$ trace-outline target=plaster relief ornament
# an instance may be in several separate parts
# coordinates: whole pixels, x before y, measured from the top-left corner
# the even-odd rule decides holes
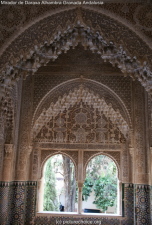
[[[98,31],[95,32],[90,29],[90,27],[86,27],[79,22],[73,27],[68,26],[67,30],[63,32],[59,31],[54,36],[54,40],[49,41],[49,40],[44,41],[44,43],[40,45],[36,45],[26,54],[21,54],[18,58],[7,63],[6,67],[0,71],[0,89],[1,87],[0,97],[1,101],[3,99],[7,91],[9,92],[11,87],[15,84],[18,79],[23,76],[25,78],[30,74],[34,74],[41,66],[45,66],[50,60],[54,61],[58,58],[60,54],[65,53],[72,47],[75,48],[80,42],[85,49],[90,49],[94,53],[99,54],[104,61],[108,61],[114,66],[118,66],[124,75],[125,76],[130,76],[134,80],[139,80],[141,84],[145,87],[147,91],[151,90],[150,82],[152,77],[152,73],[147,62],[145,61],[141,63],[135,56],[133,57],[129,56],[122,46],[117,46],[111,41],[108,43],[101,35]]]
[[[52,41],[46,40],[40,45],[35,44],[35,45],[27,54],[21,53],[19,57],[15,60],[11,59],[9,63],[7,61],[6,67],[0,71],[0,100],[2,103],[2,110],[4,113],[8,110],[7,116],[13,113],[8,109],[11,109],[11,102],[5,107],[4,101],[9,94],[12,88],[16,83],[22,76],[25,78],[30,74],[34,75],[41,66],[45,66],[50,60],[54,61],[58,58],[60,54],[65,53],[71,48],[75,48],[80,42],[85,49],[91,49],[92,53],[96,53],[100,55],[102,59],[106,62],[110,62],[113,66],[117,66],[122,72],[124,76],[130,76],[133,80],[137,80],[144,86],[147,91],[151,93],[152,88],[151,81],[152,77],[152,73],[147,62],[145,61],[141,63],[136,56],[132,57],[124,50],[122,46],[116,46],[114,42],[110,41],[109,43],[104,39],[98,31],[95,32],[90,29],[92,28],[82,25],[79,20],[75,26],[68,26],[66,31],[58,31],[54,37],[55,38],[50,40]]]
[[[111,103],[107,104],[105,100],[95,93],[82,85],[81,85],[62,97],[59,97],[57,103],[51,103],[48,109],[44,109],[36,121],[33,127],[33,137],[34,141],[46,142],[67,143],[120,143],[121,140],[128,138],[128,134],[129,128],[127,123],[122,116],[118,110],[114,110]]]

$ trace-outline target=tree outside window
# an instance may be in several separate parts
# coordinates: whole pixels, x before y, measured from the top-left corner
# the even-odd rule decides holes
[[[54,156],[53,156],[47,160],[44,171],[44,188],[43,211],[56,211],[73,212],[77,211],[78,205],[77,198],[78,200],[78,194],[76,185],[75,172],[74,164],[69,157],[59,154]],[[95,209],[99,209],[102,214],[111,210],[111,213],[116,213],[117,209],[117,185],[118,181],[117,176],[117,169],[116,165],[112,159],[104,155],[99,155],[90,160],[87,166],[86,171],[86,178],[83,187],[82,194],[83,210],[86,208]]]

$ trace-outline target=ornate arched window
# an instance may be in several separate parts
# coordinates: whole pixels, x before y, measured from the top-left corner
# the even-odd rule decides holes
[[[85,180],[88,162],[96,155],[106,155],[111,157],[104,161],[110,162],[111,158],[115,161],[112,161],[115,179],[113,181],[116,185],[111,184],[111,186],[114,190],[110,197],[113,194],[116,198],[111,200],[107,198],[110,203],[103,208],[99,209],[103,214],[106,211],[112,214],[120,214],[121,210],[119,206],[120,204],[120,195],[118,181],[118,177],[121,182],[129,179],[128,155],[129,123],[128,113],[124,105],[115,93],[109,93],[105,86],[101,86],[101,84],[88,80],[76,79],[74,83],[70,81],[60,86],[60,95],[55,98],[54,102],[50,102],[58,89],[59,92],[59,87],[51,91],[45,97],[39,105],[35,113],[33,120],[33,140],[37,149],[34,154],[39,154],[40,158],[39,162],[39,166],[42,170],[44,163],[51,155],[58,154],[68,155],[72,159],[75,166],[75,174],[78,188],[76,196],[77,196],[77,203],[73,209],[74,210],[64,210],[68,212],[71,211],[81,213],[85,213],[84,201],[85,197],[83,187]],[[109,180],[112,175],[108,174],[102,175],[105,165],[99,169],[100,174],[95,174],[100,178],[95,182],[96,184],[103,179]],[[96,188],[95,186],[91,188],[95,196],[93,201],[94,205],[98,206]],[[107,186],[101,183],[99,184],[109,188],[110,184]],[[38,211],[43,211],[42,207],[39,207]],[[93,91],[90,85],[94,85]],[[58,201],[60,205],[60,199],[58,197]],[[122,162],[124,167],[121,169]],[[61,204],[65,206],[65,202]],[[108,173],[111,170],[107,169]],[[93,209],[92,206],[89,207]]]
[[[88,163],[86,169],[86,178],[83,185],[82,192],[82,198],[79,198],[78,193],[77,183],[75,177],[75,166],[70,158],[62,154],[56,154],[47,159],[44,165],[43,171],[43,175],[41,181],[41,187],[39,193],[39,211],[54,212],[78,212],[78,207],[79,209],[82,204],[81,213],[99,213],[118,214],[119,202],[119,191],[118,172],[117,167],[114,161],[109,157],[105,155],[99,155],[92,158]]]
[[[109,157],[105,155],[98,155],[94,157],[88,162],[86,169],[86,176],[83,187],[82,192],[82,210],[85,212],[89,213],[94,212],[112,214],[118,214],[119,202],[119,189],[118,172],[117,167],[114,161]]]
[[[39,194],[40,198],[39,199],[39,207],[41,211],[63,212],[74,212],[76,211],[75,204],[76,194],[77,185],[76,187],[75,171],[75,167],[71,159],[68,157],[62,154],[55,154],[47,159],[44,165],[43,171],[43,175],[41,179],[41,188]]]

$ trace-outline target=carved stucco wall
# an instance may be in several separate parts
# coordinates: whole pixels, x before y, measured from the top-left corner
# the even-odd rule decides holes
[[[108,92],[106,95],[104,94],[106,89],[102,89],[102,85],[101,88],[99,83],[93,83],[93,81],[89,81],[82,79],[77,79],[73,81],[73,80],[64,84],[62,89],[60,86],[54,91],[56,92],[52,92],[51,96],[47,96],[45,101],[40,104],[40,110],[38,107],[37,111],[40,115],[44,108],[47,109],[47,105],[48,107],[54,99],[56,99],[63,94],[65,94],[65,90],[69,92],[68,89],[72,91],[72,82],[75,88],[82,84],[82,80],[83,80],[83,84],[87,85],[88,82],[88,88],[92,86],[90,85],[95,85],[95,91],[103,97],[104,96],[107,102],[111,103],[115,110],[119,108],[125,119],[129,120],[127,118],[128,114],[125,112],[125,108],[121,108],[121,102],[119,103],[114,101],[114,99],[112,100],[113,97],[109,95],[109,101],[108,98]],[[22,131],[21,130],[20,137],[20,143],[23,143],[20,148],[21,154],[20,152],[21,156],[18,159],[19,167],[19,169],[22,164],[25,167],[21,169],[21,177],[23,180],[23,171],[25,171],[26,167],[26,158],[30,152],[28,152],[29,147],[32,143],[32,140],[29,134],[31,134],[32,136],[31,130],[32,118],[30,115],[30,120],[27,113],[30,113],[30,109],[33,107],[29,108],[29,104],[32,105],[31,101],[24,101],[23,99],[23,106],[28,105],[21,110],[25,113],[20,115],[22,115],[22,122],[23,120],[25,124],[24,127],[24,132]],[[33,148],[34,152],[33,153],[33,159],[35,163],[33,165],[33,175],[34,177],[32,179],[37,177],[36,171],[39,170],[41,163],[38,163],[39,159],[38,158],[39,153],[36,153],[35,146],[34,144]],[[69,146],[63,143],[60,143],[62,144],[56,146],[54,145],[48,145],[46,144],[45,148],[54,148],[52,147],[59,148],[68,149],[73,148],[74,144],[73,146],[71,145]],[[23,93],[25,93],[26,97],[30,94],[29,89],[29,85],[27,85],[27,91]],[[111,150],[116,149],[118,149],[117,148],[114,143],[114,145],[112,145]],[[92,147],[97,149],[101,148],[101,145]],[[40,95],[42,94],[40,88],[39,91]],[[44,89],[41,82],[42,91]],[[127,164],[128,165],[126,159],[123,159]],[[52,88],[53,82],[50,85]],[[29,82],[28,80],[23,83]],[[31,121],[31,124],[27,121]],[[25,87],[23,90],[26,91]],[[75,148],[79,148],[77,145],[74,145],[78,147]],[[120,150],[121,146],[118,147]],[[53,94],[56,93],[56,96]],[[106,149],[107,148],[109,150],[107,145]],[[119,161],[119,165],[120,167],[120,163]],[[23,86],[26,87],[26,85]],[[42,146],[39,147],[42,148]]]
[[[132,96],[131,91],[132,83],[132,79],[129,77],[124,78],[119,68],[113,67],[107,61],[106,63],[101,59],[100,55],[93,53],[89,50],[84,50],[80,43],[74,50],[72,49],[65,54],[60,55],[56,61],[48,63],[45,67],[41,67],[36,73],[34,77],[34,97],[33,110],[35,110],[39,103],[46,94],[52,89],[56,86],[68,80],[82,77],[94,80],[103,84],[107,86],[115,92],[121,98],[124,103],[131,116],[132,110],[132,104],[131,100]]]
[[[31,132],[32,115],[34,115],[34,110],[33,111],[34,101],[32,99],[36,98],[34,96],[39,96],[39,92],[41,97],[39,97],[39,99],[43,99],[47,92],[52,88],[56,86],[56,84],[59,84],[60,82],[58,80],[57,81],[54,79],[54,84],[53,84],[53,79],[51,80],[52,82],[47,82],[47,85],[46,85],[46,82],[44,82],[45,79],[46,79],[46,81],[49,81],[46,79],[46,77],[49,77],[47,74],[44,80],[39,78],[42,77],[46,75],[41,75],[39,74],[35,79],[32,79],[33,80],[33,82],[31,82],[31,79],[24,80],[22,113],[21,113],[22,117],[21,117],[22,119],[21,120],[24,121],[24,132],[26,128],[26,132],[23,133],[24,135],[22,136],[22,132],[21,132],[20,140],[21,142],[20,143],[23,143],[25,145],[24,148],[20,148],[22,152],[21,152],[21,157],[23,153],[24,156],[23,158],[25,161],[23,162],[24,165],[25,165],[24,169],[27,169],[27,167],[26,164],[24,162],[26,162],[26,156],[28,156],[29,153],[27,152],[29,148],[31,138],[29,138],[29,132]],[[132,87],[132,83],[130,79],[128,80],[128,84],[130,82],[129,89],[128,89],[131,93],[128,96],[130,96],[130,101],[132,103],[128,104],[128,106],[130,105],[135,105],[135,110],[134,109],[131,109],[130,113],[126,114],[125,116],[130,115],[133,122],[134,121],[134,118],[138,118],[137,114],[138,115],[139,112],[139,118],[140,118],[136,124],[135,128],[137,129],[139,135],[141,132],[144,132],[143,127],[142,128],[138,128],[139,126],[145,126],[140,124],[144,124],[144,122],[142,121],[143,108],[141,107],[141,100],[142,100],[142,103],[144,105],[144,98],[143,97],[144,90],[139,83],[137,84],[135,82],[134,87]],[[41,169],[43,165],[42,163],[44,160],[41,160],[41,157],[42,157],[42,159],[45,159],[45,161],[48,156],[51,156],[51,152],[48,152],[53,150],[47,150],[47,149],[52,149],[54,147],[49,145],[42,144],[38,144],[38,149],[35,144],[35,146],[33,146],[33,152],[31,157],[33,160],[32,168],[32,171],[33,171],[31,176],[30,179],[37,180],[38,179],[38,173],[41,174]],[[130,156],[129,156],[129,146],[128,145],[124,145],[123,143],[121,149],[123,150],[121,152],[123,152],[124,151],[124,154],[121,153],[113,151],[114,149],[110,149],[113,150],[111,152],[109,152],[109,149],[108,152],[105,151],[104,153],[102,148],[102,149],[101,153],[109,154],[109,156],[113,157],[113,159],[115,159],[118,164],[118,166],[122,167],[124,172],[122,172],[122,178],[124,182],[134,181],[131,179],[130,178],[132,175],[130,175],[130,171],[127,170],[130,167],[130,168],[133,168],[132,165],[129,166],[129,163],[131,163]],[[113,83],[111,86],[109,84],[108,82],[106,83],[106,80],[108,80],[109,76],[104,80],[105,83],[104,84],[107,84],[107,86],[116,87],[115,81],[117,83],[117,81],[119,80],[120,84],[122,84],[122,85],[120,85],[123,88],[123,82],[121,75],[120,76],[117,76],[117,79],[114,81],[115,75],[114,78],[112,78],[112,76],[109,77],[113,79]],[[64,88],[59,91],[58,91],[56,93],[57,96],[55,97],[55,96],[52,97],[57,100],[58,99],[58,96],[63,95],[61,94],[63,92],[64,94],[65,90],[68,91],[68,89]],[[140,150],[141,147],[141,145],[139,146],[139,141],[137,140],[137,142],[134,143],[138,143],[138,145],[139,147],[137,147],[135,154],[137,154],[143,157],[143,154],[139,154],[138,150]],[[99,155],[100,151],[97,152],[90,152],[90,155],[88,153],[85,153],[87,157],[89,156],[92,157],[98,153]],[[24,174],[24,170],[20,170],[21,171],[21,174],[19,179],[23,179],[25,175],[25,179],[28,177],[26,174]],[[121,95],[125,102],[125,98],[123,94],[123,91],[121,91],[121,88],[119,90],[117,90],[117,94],[121,94],[119,95],[121,97]],[[40,105],[41,110],[37,110],[39,113],[38,115],[41,113],[44,106],[46,107],[47,110],[47,104],[42,104],[42,103]],[[133,89],[136,93],[134,103],[132,101],[132,95],[134,95],[132,92]],[[147,182],[147,180],[146,181],[141,179],[140,177],[138,177],[138,180],[136,179],[137,182]],[[80,78],[78,83],[81,84],[83,79],[84,82],[85,78]],[[66,149],[66,145],[64,144],[61,145],[60,148]],[[31,101],[27,101],[24,100],[24,95],[27,99],[31,99]],[[37,82],[37,79],[43,80],[43,82]],[[41,88],[39,90],[38,85],[38,83],[41,84]],[[74,157],[74,155],[73,155],[74,151],[71,152],[71,157]],[[65,78],[62,81],[68,80],[69,77]],[[30,114],[31,116],[30,117],[29,116],[27,117],[27,113],[32,113]],[[69,150],[64,150],[65,153],[67,153],[68,156],[68,152]],[[30,88],[31,86],[29,86],[29,82],[34,88]],[[57,75],[52,72],[51,76]],[[136,112],[137,106],[139,108],[140,112],[138,110]],[[55,152],[54,149],[52,153],[58,153],[58,151]],[[101,91],[100,89],[95,88],[95,91],[99,90]],[[135,159],[133,158],[132,162],[134,163],[135,162]],[[142,168],[143,169],[143,173],[145,173],[145,168]],[[48,107],[50,105],[50,101],[49,101]],[[105,93],[103,91],[101,92],[102,94]],[[118,106],[116,103],[115,108]],[[134,113],[135,113],[136,117],[134,117]],[[139,168],[138,165],[135,168]],[[138,91],[136,91],[136,86]],[[36,109],[36,104],[35,104],[35,109]],[[123,112],[123,110],[120,110],[121,112]],[[144,146],[144,144],[142,143],[142,146]],[[79,154],[75,152],[75,154]],[[126,166],[126,170],[124,166]],[[132,174],[133,170],[131,171]],[[77,74],[75,75],[77,77]],[[49,85],[50,85],[50,88],[49,88]],[[112,98],[109,99],[112,100]],[[86,160],[86,157],[85,157],[85,160]],[[141,158],[141,161],[143,158]],[[127,160],[129,160],[127,163]],[[139,221],[140,221],[140,218],[139,218]],[[74,78],[74,76],[72,78]],[[72,88],[72,86],[70,86]],[[31,90],[31,92],[29,90]],[[34,90],[34,92],[32,90]],[[20,159],[22,159],[22,157]]]
[[[147,183],[147,182],[149,178],[149,174],[148,170],[149,164],[147,157],[148,149],[146,149],[146,136],[147,136],[145,124],[145,97],[144,90],[140,85],[139,83],[135,83],[134,86],[134,144],[135,150],[134,148],[135,153],[134,158],[135,159],[134,162],[136,171],[135,182],[138,183]]]
[[[4,149],[5,138],[4,137],[4,123],[2,115],[0,117],[0,179],[2,179],[2,175],[3,163]]]
[[[38,99],[43,99],[46,93],[57,85],[69,79],[69,75],[60,75],[60,68],[56,67],[59,70],[58,73],[52,72],[48,72],[49,68],[45,71],[45,75],[41,75],[42,73],[36,72],[39,74],[29,83],[28,79],[24,81],[24,85],[23,90],[24,90],[23,97],[22,113],[23,112],[21,121],[24,121],[25,125],[23,130],[20,134],[20,143],[26,143],[20,146],[20,156],[18,156],[18,167],[22,174],[20,179],[23,179],[23,175],[22,172],[25,171],[26,165],[25,161],[27,156],[30,154],[31,149],[30,145],[32,144],[30,134],[32,135],[31,131],[32,121],[32,115],[35,107],[35,110],[38,103]],[[125,116],[130,124],[133,120],[134,112],[132,107],[134,103],[133,104],[132,91],[132,82],[130,78],[126,78],[127,83],[123,80],[120,71],[118,76],[112,75],[113,76],[106,75],[98,77],[98,71],[97,75],[94,75],[94,78],[99,81],[99,80],[114,90],[127,105],[126,109],[130,113],[124,113],[124,109],[117,105],[114,99],[112,101],[112,96],[108,96],[108,94],[104,94],[104,91],[96,86],[96,92],[101,93],[100,95],[104,96],[107,102],[112,103],[112,105],[115,109],[119,108],[120,112]],[[70,91],[70,88],[72,91],[72,85],[76,86],[86,82],[85,77],[84,78],[77,79],[73,81],[75,82],[69,83],[69,89],[68,85],[62,86],[57,89],[58,90],[54,89],[55,91],[51,98],[47,97],[48,100],[41,103],[35,114],[34,118],[38,118],[38,117],[45,107],[46,110],[52,101],[55,103],[59,96],[62,96]],[[72,78],[78,77],[78,72],[72,74]],[[93,73],[87,73],[86,77],[93,77]],[[135,100],[135,104],[142,104],[139,100]],[[24,101],[24,95],[28,99]],[[21,162],[19,162],[20,158],[24,160]],[[141,111],[143,111],[143,107],[141,110],[141,106],[139,106]],[[25,168],[20,169],[21,165]],[[132,142],[130,139],[130,143],[132,146]],[[104,69],[101,73],[104,74]],[[120,85],[118,87],[118,81]],[[142,87],[139,90],[142,91]],[[141,91],[141,95],[144,94]],[[127,116],[131,117],[131,120]],[[139,141],[137,141],[137,142],[139,146]],[[128,162],[125,159],[124,162]],[[139,183],[142,183],[141,179]],[[25,89],[27,85],[27,90]],[[145,122],[143,120],[142,124]],[[138,130],[138,135],[140,132]],[[36,119],[33,120],[34,122]],[[60,61],[57,62],[60,63]],[[91,80],[90,83],[91,86]],[[25,109],[24,107],[25,104]],[[23,135],[22,134],[23,131]]]
[[[37,51],[40,47],[38,43],[48,43],[52,42],[54,38],[57,38],[56,28],[61,32],[66,29],[69,24],[73,30],[73,24],[76,25],[76,21],[80,21],[85,27],[89,26],[93,32],[99,32],[108,42],[110,41],[114,42],[117,48],[122,45],[128,56],[132,58],[135,56],[137,57],[137,62],[140,61],[139,68],[141,67],[140,64],[143,64],[143,68],[141,68],[140,75],[135,74],[135,77],[139,79],[143,85],[146,85],[147,90],[149,90],[149,84],[147,80],[145,84],[145,81],[144,77],[141,77],[143,72],[141,71],[144,70],[149,71],[147,75],[149,76],[150,71],[148,69],[151,65],[150,49],[145,44],[137,35],[117,21],[107,16],[103,13],[94,12],[95,10],[86,9],[82,7],[81,11],[76,9],[69,10],[68,14],[61,12],[59,14],[50,16],[40,21],[26,30],[23,35],[20,35],[13,44],[13,45],[8,48],[2,56],[2,61],[1,59],[2,67],[2,71],[1,78],[2,82],[7,76],[6,85],[15,82],[14,77],[20,77],[22,73],[24,77],[28,75],[28,74],[23,64],[27,64],[32,63],[28,60],[33,57],[33,53]],[[33,62],[35,66],[34,70],[37,70],[38,64],[41,64],[39,57],[37,55],[37,59],[33,58]],[[123,40],[122,44],[118,39],[118,35]],[[24,70],[19,74],[18,71],[19,68]],[[19,43],[22,43],[22,49],[20,52],[20,48]],[[8,76],[13,70],[12,77],[8,77]],[[143,52],[147,59],[142,58]],[[34,34],[36,30],[39,34],[35,35]],[[133,37],[130,42],[127,41],[131,38],[128,37]],[[18,51],[18,56],[14,53]],[[146,60],[148,64],[142,62]],[[60,24],[54,24],[54,21]],[[127,68],[127,74],[130,73]],[[132,72],[128,75],[132,76]],[[57,19],[54,20],[56,15]],[[108,25],[110,20],[110,26]],[[38,32],[39,29],[42,32]],[[31,36],[33,39],[31,42]],[[30,41],[27,42],[28,38]],[[9,53],[11,50],[12,54]],[[10,63],[8,63],[8,58],[9,60]],[[51,23],[53,25],[50,27]],[[117,23],[117,26],[114,25]],[[17,51],[14,49],[17,48]],[[129,60],[129,58],[126,59]]]
[[[70,155],[77,162],[78,152],[75,145],[70,153],[71,146],[40,143],[42,144],[35,143],[32,147],[31,137],[31,133],[34,115],[35,110],[45,95],[53,88],[68,80],[77,78],[94,80],[105,85],[117,94],[126,107],[120,107],[120,112],[127,121],[129,126],[134,125],[130,131],[132,138],[126,144],[122,143],[120,150],[118,146],[110,146],[106,149],[100,145],[91,153],[92,149],[88,152],[89,145],[81,145],[80,147],[85,149],[84,153],[86,162],[95,154],[103,153],[108,154],[115,160],[120,168],[123,182],[132,182],[144,184],[149,184],[149,165],[147,161],[149,154],[148,144],[146,144],[148,137],[147,126],[149,119],[145,123],[146,92],[139,82],[134,82],[128,75],[125,79],[118,68],[112,68],[110,63],[99,60],[98,56],[87,51],[86,55],[80,45],[74,50],[70,50],[67,54],[67,61],[65,60],[66,56],[63,54],[54,62],[49,63],[46,67],[42,67],[36,72],[35,77],[29,76],[23,82],[21,90],[18,85],[17,95],[22,92],[20,110],[19,96],[15,96],[16,90],[9,95],[11,96],[6,95],[8,106],[5,120],[10,122],[11,128],[6,135],[8,142],[14,141],[13,156],[13,171],[15,179],[20,180],[38,180],[43,165],[42,161],[46,159],[55,148],[61,148],[64,153]],[[8,41],[1,49],[1,53],[8,47],[1,57],[1,68],[5,71],[1,73],[1,82],[5,92],[10,85],[8,81],[4,82],[3,78],[10,73],[10,64],[14,66],[21,59],[31,57],[34,44],[38,46],[44,41],[53,40],[57,28],[63,32],[67,30],[68,25],[75,26],[78,19],[83,24],[90,27],[94,32],[99,31],[107,41],[113,41],[117,47],[121,44],[129,56],[133,57],[135,55],[142,65],[145,60],[151,65],[151,44],[150,40],[151,36],[151,14],[149,13],[150,5],[132,4],[105,4],[102,9],[95,7],[83,7],[78,10],[74,7],[67,7],[67,12],[63,7],[55,10],[53,14],[43,14],[51,8],[45,6],[40,9],[35,6],[32,10],[27,7],[21,9],[21,7],[3,7],[4,11],[0,11],[0,16],[4,17],[4,13],[8,15],[6,20],[1,19],[1,43],[4,43],[4,39],[16,33],[16,39],[10,46]],[[5,212],[9,209],[13,209],[8,220],[18,222],[24,222],[28,224],[33,219],[34,224],[34,218],[36,193],[36,183],[32,184],[24,182],[11,183],[10,193],[6,183],[1,184],[2,191],[0,197],[5,205]],[[139,215],[137,212],[137,220],[139,224],[145,224],[145,221],[150,224],[149,213],[149,198],[150,200],[149,186],[135,186],[129,184],[125,187],[127,197],[126,208],[125,207],[127,218],[121,220],[117,219],[100,219],[103,223],[107,222],[110,224],[132,224],[133,220],[133,187],[136,192],[135,205],[139,211]],[[1,163],[5,157],[4,164],[8,160],[11,169],[11,157],[5,151],[4,144],[5,137],[1,136],[0,157]],[[74,56],[76,62],[79,51],[85,56],[81,58],[82,63],[88,53],[89,59],[84,63],[73,64],[70,57]],[[109,100],[115,109],[120,105],[115,102],[113,97],[111,97],[100,90]],[[68,90],[64,88],[54,94],[54,102],[60,95]],[[20,74],[12,76],[12,83],[16,82],[16,77],[24,74],[23,70]],[[53,219],[44,218],[43,223],[46,224],[50,220],[51,225],[53,224]],[[13,123],[15,123],[14,137],[14,140],[11,131]],[[65,62],[74,65],[74,67],[65,67]],[[41,104],[40,110],[37,116],[39,116],[45,105]],[[35,219],[39,223],[42,219],[41,217]],[[28,213],[28,207],[31,207],[31,214]],[[6,223],[7,218],[0,214]],[[41,14],[34,22],[31,20]],[[9,112],[14,119],[10,121]],[[4,134],[2,121],[1,133]],[[32,74],[26,71],[24,76]],[[10,18],[15,18],[13,25]],[[26,212],[24,216],[22,211],[23,207]],[[95,88],[95,92],[99,92],[99,88]],[[97,63],[95,67],[90,62]],[[12,106],[12,112],[8,111]],[[3,162],[0,165],[2,170]],[[17,33],[22,35],[17,37]],[[140,82],[146,82],[141,79]],[[145,196],[144,202],[142,196]],[[144,17],[145,10],[147,12]],[[32,170],[32,174],[28,172]],[[24,198],[26,195],[26,202]]]
[[[1,20],[1,31],[2,29],[0,40],[0,45],[9,46],[5,43],[11,38],[15,38],[16,34],[20,34],[28,27],[35,22],[51,14],[67,9],[74,8],[70,6],[46,5],[40,6],[42,7],[32,6],[33,7],[27,5],[21,6],[3,6],[3,10],[0,15]],[[125,25],[133,29],[139,36],[144,35],[145,38],[152,38],[151,17],[150,11],[152,6],[149,4],[141,4],[144,3],[148,3],[148,0],[146,1],[140,1],[139,4],[137,0],[130,3],[121,4],[123,3],[112,3],[108,2],[100,6],[94,6],[88,7],[103,13],[105,13],[109,16],[116,19],[116,20],[120,21]]]
[[[29,177],[26,176],[28,175],[27,160],[31,152],[30,144],[31,146],[30,139],[30,131],[32,114],[32,110],[33,102],[32,98],[33,94],[33,86],[32,77],[30,77],[25,81],[23,83],[22,90],[23,88],[22,95],[22,102],[21,111],[20,124],[18,136],[19,136],[18,145],[17,165],[16,172],[16,179],[19,180],[25,180]]]
[[[76,79],[65,82],[60,86],[55,87],[54,91],[47,92],[51,89],[50,88],[59,83],[59,77],[61,76],[61,82],[63,76],[61,75],[58,74],[58,79],[51,79],[45,75],[44,79],[42,79],[43,75],[36,76],[34,80],[35,84],[34,93],[34,99],[40,99],[39,94],[42,100],[36,110],[34,114],[33,125],[38,123],[38,118],[41,113],[43,113],[44,109],[49,112],[48,109],[52,101],[55,104],[59,96],[62,96],[69,93],[69,91],[75,90],[83,84],[83,90],[85,90],[84,86],[89,89],[89,88],[100,96],[105,97],[106,101],[112,104],[115,110],[119,108],[120,112],[124,115],[125,119],[130,115],[125,112],[126,109],[121,106],[121,102],[119,103],[114,100],[112,96],[108,94],[108,87],[102,85],[91,80],[88,80],[84,78]],[[110,146],[103,146],[96,144],[92,147],[87,144],[87,147],[83,143],[81,147],[81,145],[64,143],[49,144],[49,143],[43,144],[43,142],[50,142],[50,139],[43,141],[43,131],[42,134],[38,134],[39,136],[39,143],[33,146],[34,151],[33,156],[33,179],[38,177],[37,171],[42,172],[38,169],[43,166],[41,166],[43,162],[39,162],[41,155],[45,153],[46,157],[52,153],[40,149],[50,149],[54,152],[53,148],[57,148],[61,149],[65,149],[69,155],[67,150],[71,148],[72,149],[82,149],[86,148],[86,150],[90,148],[102,149],[102,153],[107,154],[106,153],[113,157],[116,161],[120,170],[121,163],[124,165],[124,173],[122,173],[120,177],[124,177],[123,181],[129,181],[129,172],[127,172],[129,167],[129,157],[127,152],[126,145],[120,146],[115,144]],[[123,82],[120,75],[115,81],[113,85],[115,87],[118,80],[122,84],[119,86],[123,88]],[[86,156],[83,158],[89,160],[88,156],[90,157],[96,154],[93,152],[86,152]],[[69,74],[68,76],[64,76],[64,81],[69,78]],[[106,152],[106,149],[111,150],[111,152]],[[121,148],[123,149],[122,154],[120,154]],[[53,77],[56,75],[52,71]],[[72,73],[72,77],[77,76]],[[129,84],[128,86],[129,90],[131,91]],[[114,77],[113,79],[110,75],[110,79],[112,78],[114,82]],[[127,93],[129,94],[131,101],[131,94]],[[39,148],[39,151],[34,148]],[[48,92],[50,94],[44,95]],[[87,72],[87,78],[89,75]],[[73,155],[73,151],[70,153]],[[46,114],[47,118],[49,115]],[[43,88],[43,84],[44,86],[46,88]],[[45,97],[43,99],[43,94]],[[38,133],[41,131],[39,129]],[[105,80],[109,80],[108,78]],[[38,141],[37,139],[34,141]],[[100,151],[97,152],[100,153]],[[126,95],[121,95],[124,96]],[[119,152],[114,152],[117,151]],[[50,83],[49,80],[50,79]]]
[[[94,8],[92,9],[83,7],[78,10],[74,7],[69,9],[68,14],[66,12],[61,12],[56,15],[49,16],[39,21],[39,23],[34,24],[25,31],[24,35],[20,35],[13,44],[12,46],[10,45],[2,56],[2,65],[3,63],[1,77],[2,96],[6,97],[6,93],[14,83],[22,75],[26,77],[32,71],[32,75],[38,67],[43,64],[40,60],[38,55],[32,59],[36,52],[41,55],[41,50],[39,53],[39,46],[38,42],[44,43],[52,41],[57,37],[55,32],[57,27],[62,33],[69,25],[72,27],[76,26],[76,21],[80,20],[80,22],[86,26],[90,26],[92,30],[91,33],[92,36],[92,31],[101,33],[107,41],[114,41],[115,45],[114,50],[119,49],[119,45],[117,44],[118,30],[120,38],[123,32],[124,37],[133,37],[131,42],[128,42],[129,38],[124,39],[123,47],[126,52],[121,52],[125,55],[127,51],[127,55],[125,56],[129,62],[128,66],[126,62],[124,74],[126,71],[128,76],[132,76],[138,79],[145,87],[146,85],[147,90],[151,90],[150,82],[150,78],[151,74],[149,66],[151,65],[150,60],[150,48],[147,47],[141,39],[137,42],[137,36],[130,29],[126,31],[126,27],[117,21],[118,18],[116,19],[106,16],[104,12],[95,13],[96,9]],[[130,65],[132,72],[133,67],[136,66],[139,73],[135,74],[130,73]],[[145,53],[148,64],[142,63],[145,59],[140,57]],[[59,28],[54,22],[53,23],[55,16],[59,19],[54,21],[60,22]],[[33,66],[37,66],[34,68],[28,70],[28,66],[31,66],[31,61]],[[94,19],[98,22],[98,27],[93,23]],[[110,60],[112,64],[115,56],[115,53]],[[108,21],[111,21],[110,24],[111,27],[107,26]],[[37,36],[35,32],[36,31],[40,30],[41,29]],[[28,38],[30,41],[32,36],[33,41],[27,42]],[[143,75],[145,72],[148,80]],[[113,46],[112,42],[109,42],[109,48],[111,44]],[[19,58],[14,52],[18,52]],[[27,67],[24,69],[24,61]],[[119,65],[122,71],[124,68],[122,70],[122,65]],[[21,53],[19,50],[22,45]],[[12,105],[9,103],[7,108]],[[136,61],[134,55],[138,58]],[[52,25],[49,29],[50,23]],[[117,26],[114,25],[118,22]],[[65,21],[71,21],[67,23]],[[50,30],[44,29],[44,27]],[[37,39],[33,38],[36,36]],[[15,50],[17,47],[18,51]],[[9,60],[10,63],[8,63],[8,58]],[[68,15],[69,19],[68,20],[67,16]],[[22,70],[19,72],[20,68]],[[102,21],[102,24],[99,23]],[[108,38],[105,36],[108,35]],[[10,55],[10,51],[12,52]],[[140,62],[138,62],[139,58]],[[7,114],[9,114],[9,110]],[[42,29],[44,32],[43,34]],[[113,32],[110,31],[113,30]]]

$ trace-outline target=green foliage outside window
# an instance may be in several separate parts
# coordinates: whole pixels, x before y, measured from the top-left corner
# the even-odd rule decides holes
[[[89,163],[87,167],[86,173],[86,177],[83,188],[82,193],[82,200],[87,201],[93,190],[95,195],[93,203],[95,204],[97,208],[104,212],[108,209],[109,206],[116,206],[117,194],[117,171],[115,163],[108,157],[103,155],[100,155],[93,158]],[[69,169],[75,167],[70,167],[63,161],[64,158],[60,158],[58,157],[56,161],[55,160],[53,164],[52,157],[47,161],[45,171],[45,175],[44,177],[45,179],[44,196],[43,211],[59,211],[59,203],[57,199],[56,182],[56,178],[55,174],[63,170],[63,175],[65,184],[70,185],[70,193],[77,184],[70,181],[74,179],[74,169]],[[75,203],[78,196],[76,190],[74,192],[75,194],[69,199],[70,194],[66,192],[66,201],[65,205],[73,203],[73,208]],[[67,207],[66,211],[72,211]],[[67,171],[69,171],[69,175],[68,176]],[[67,188],[65,185],[65,191]]]
[[[44,195],[43,210],[46,211],[59,211],[59,204],[57,200],[57,196],[55,184],[56,184],[55,174],[53,170],[52,161],[51,163],[51,158],[47,161],[46,165],[45,174],[44,180],[45,178]]]
[[[103,155],[99,155],[99,156],[94,157],[89,163],[87,167],[86,176],[82,192],[83,198],[82,196],[82,200],[88,201],[87,200],[90,195],[93,190],[95,195],[95,199],[93,202],[99,210],[100,208],[103,213],[107,210],[109,206],[116,206],[117,202],[117,171],[115,163],[108,157]]]
[[[86,177],[83,187],[82,194],[82,200],[88,201],[87,200],[91,193],[92,192],[93,182],[92,177],[91,179],[88,175],[88,177]]]
[[[103,177],[99,177],[98,180],[95,181],[94,188],[93,187],[95,194],[95,201],[92,203],[96,204],[97,208],[102,209],[103,213],[104,212],[108,209],[109,206],[113,207],[112,206],[116,205],[117,191],[117,183],[116,179],[108,174],[109,175],[107,175]]]

